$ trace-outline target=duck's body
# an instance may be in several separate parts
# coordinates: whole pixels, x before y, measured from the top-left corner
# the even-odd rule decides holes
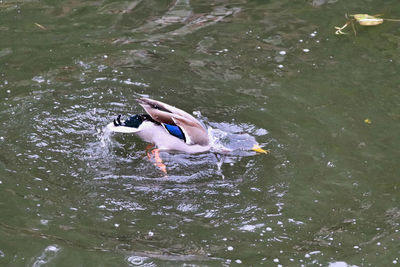
[[[161,150],[174,150],[189,153],[198,153],[210,150],[210,143],[207,131],[198,120],[186,112],[182,110],[159,101],[146,98],[138,99],[139,104],[144,108],[147,114],[130,116],[127,120],[121,121],[120,116],[106,127],[115,132],[130,133],[134,133],[147,142],[153,143]]]

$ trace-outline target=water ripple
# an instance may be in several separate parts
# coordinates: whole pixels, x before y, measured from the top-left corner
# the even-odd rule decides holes
[[[57,255],[61,249],[56,245],[51,245],[46,247],[41,255],[35,258],[33,263],[32,264],[33,267],[38,267],[49,264]]]

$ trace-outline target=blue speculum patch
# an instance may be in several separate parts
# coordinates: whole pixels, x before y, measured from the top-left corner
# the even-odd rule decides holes
[[[172,135],[176,137],[185,141],[186,141],[185,135],[184,134],[180,127],[174,125],[164,124],[165,129]]]

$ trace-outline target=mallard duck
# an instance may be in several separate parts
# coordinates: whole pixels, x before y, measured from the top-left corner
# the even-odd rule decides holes
[[[131,116],[125,120],[122,120],[120,115],[111,123],[107,126],[111,131],[125,133],[133,133],[137,135],[142,139],[155,145],[161,150],[172,150],[189,153],[198,153],[210,150],[210,140],[206,129],[200,122],[191,115],[184,111],[168,104],[147,98],[142,98],[137,100],[139,104],[143,107],[147,114],[140,114]]]

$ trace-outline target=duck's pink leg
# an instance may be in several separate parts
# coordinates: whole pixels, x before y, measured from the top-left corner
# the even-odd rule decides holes
[[[160,150],[158,149],[153,149],[152,152],[152,154],[154,157],[156,167],[157,167],[165,174],[167,174],[166,166],[163,162],[161,157],[160,156]]]
[[[151,161],[154,156],[154,165],[158,168],[165,174],[167,174],[166,166],[163,162],[160,156],[160,150],[156,148],[157,149],[150,150],[155,146],[151,144],[150,144],[146,146],[146,153],[149,160]]]
[[[147,148],[145,149],[148,159],[151,160],[151,153],[150,155],[151,149],[155,146],[153,144],[149,144],[145,147]]]

